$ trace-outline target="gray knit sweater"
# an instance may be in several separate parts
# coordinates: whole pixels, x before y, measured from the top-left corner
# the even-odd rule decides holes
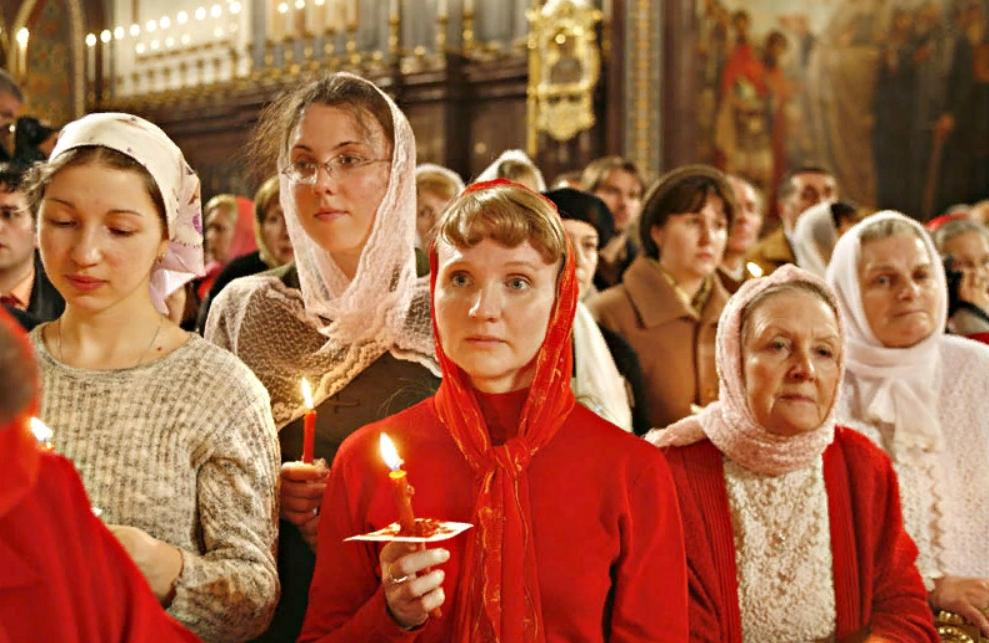
[[[137,527],[182,550],[183,567],[169,612],[206,641],[246,640],[265,630],[277,601],[278,585],[274,554],[277,534],[276,485],[280,450],[266,391],[250,370],[230,353],[194,335],[183,346],[158,361],[134,368],[96,371],[73,368],[59,363],[44,347],[39,326],[31,335],[43,376],[42,419],[54,429],[55,449],[75,462],[93,504],[103,509],[103,521]]]

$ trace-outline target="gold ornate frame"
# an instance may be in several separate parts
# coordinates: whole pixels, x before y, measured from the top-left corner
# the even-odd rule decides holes
[[[534,8],[528,12],[530,27],[529,44],[529,77],[527,91],[527,152],[534,156],[538,151],[539,133],[546,133],[556,141],[566,142],[581,132],[593,127],[596,121],[593,105],[593,93],[600,77],[601,56],[596,34],[596,27],[603,17],[601,11],[594,8],[585,0],[550,0],[541,8]]]

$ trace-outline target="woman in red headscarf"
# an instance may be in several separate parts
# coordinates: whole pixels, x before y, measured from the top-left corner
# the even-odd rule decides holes
[[[521,186],[500,180],[474,186],[454,202],[444,214],[431,255],[434,332],[444,379],[436,395],[398,414],[358,430],[338,450],[323,501],[317,562],[301,641],[375,640],[380,641],[683,641],[687,636],[684,548],[675,494],[666,461],[642,442],[577,404],[569,384],[572,371],[571,330],[578,288],[562,225],[551,203]],[[414,507],[420,516],[473,523],[472,530],[431,550],[407,545],[342,542],[345,537],[385,527],[397,518],[393,490],[377,448],[380,433],[387,432],[397,444],[415,492]]]

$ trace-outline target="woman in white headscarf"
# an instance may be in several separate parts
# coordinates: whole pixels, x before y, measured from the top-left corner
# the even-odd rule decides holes
[[[207,322],[204,336],[237,354],[257,375],[268,389],[283,452],[279,570],[283,591],[268,640],[295,640],[302,626],[315,559],[314,549],[327,467],[296,462],[303,448],[302,416],[306,409],[299,385],[304,377],[312,384],[317,415],[314,455],[330,463],[343,440],[357,428],[406,408],[430,395],[438,384],[428,304],[428,283],[417,277],[414,252],[415,218],[415,143],[410,124],[392,100],[367,80],[343,72],[297,86],[267,108],[254,135],[256,170],[266,174],[274,163],[281,178],[280,198],[296,261],[272,273],[235,280],[216,299]]]
[[[905,526],[919,548],[918,566],[935,607],[957,612],[989,634],[989,553],[985,541],[989,530],[989,414],[989,346],[944,334],[947,296],[944,270],[933,243],[919,224],[904,215],[886,210],[864,219],[839,240],[827,271],[827,281],[835,290],[847,325],[846,370],[838,415],[839,422],[865,434],[890,454],[899,477]]]
[[[102,517],[135,561],[162,605],[201,638],[212,641],[246,640],[262,632],[272,615],[278,591],[275,563],[277,441],[266,392],[255,376],[231,354],[180,328],[166,317],[165,297],[203,271],[202,222],[199,181],[177,147],[155,125],[129,114],[91,114],[65,127],[49,161],[36,167],[29,195],[38,212],[39,252],[50,280],[67,302],[65,311],[57,320],[35,329],[31,336],[43,376],[42,418],[54,429],[56,448],[76,463],[93,503],[102,509]]]
[[[534,191],[545,192],[547,188],[543,175],[530,157],[520,149],[510,149],[505,151],[476,177],[474,182],[478,183],[502,178],[517,182]]]

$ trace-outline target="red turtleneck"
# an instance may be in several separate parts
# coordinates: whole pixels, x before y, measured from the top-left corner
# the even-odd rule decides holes
[[[574,406],[557,435],[534,455],[528,472],[542,609],[547,641],[682,641],[687,639],[687,598],[684,548],[675,493],[667,464],[658,449],[609,424],[579,404]],[[301,641],[452,641],[455,600],[460,582],[465,536],[442,544],[451,551],[444,584],[447,600],[441,617],[412,632],[401,631],[388,616],[380,586],[379,547],[369,543],[343,543],[344,537],[378,529],[398,519],[386,470],[377,452],[379,432],[386,430],[398,446],[415,491],[414,508],[418,516],[469,522],[476,494],[471,469],[436,413],[432,397],[406,411],[356,431],[341,447],[334,461],[322,507],[317,562]],[[527,390],[503,394],[476,394],[494,444],[503,442],[515,434]],[[519,579],[504,579],[505,586],[516,587]]]

